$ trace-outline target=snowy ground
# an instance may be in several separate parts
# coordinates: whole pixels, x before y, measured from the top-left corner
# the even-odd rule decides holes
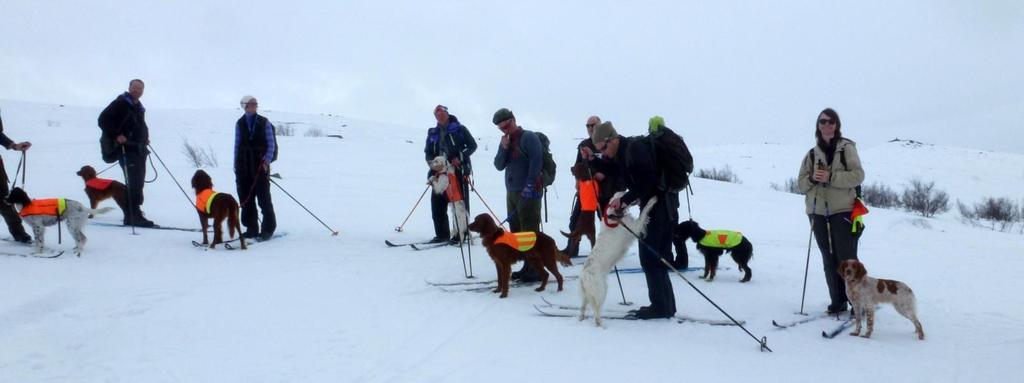
[[[563,292],[514,289],[504,301],[489,293],[447,293],[423,282],[463,280],[462,260],[456,247],[422,251],[384,248],[383,240],[414,241],[432,236],[428,205],[420,205],[402,234],[394,232],[425,187],[422,142],[426,126],[409,128],[323,115],[297,115],[269,112],[272,122],[297,122],[295,137],[280,137],[280,184],[342,234],[336,238],[277,189],[273,190],[280,228],[288,236],[240,252],[199,250],[190,245],[197,233],[144,230],[133,236],[127,228],[90,225],[85,255],[52,259],[0,257],[0,381],[162,382],[379,381],[618,381],[628,379],[726,381],[1004,381],[1018,379],[1008,368],[1024,352],[1024,298],[1014,292],[1024,286],[1024,236],[962,225],[953,212],[929,220],[898,211],[873,209],[859,255],[873,276],[903,280],[915,289],[927,341],[914,339],[912,325],[887,306],[879,311],[873,340],[842,336],[826,341],[818,333],[835,325],[828,319],[785,330],[775,330],[770,321],[793,319],[798,308],[809,234],[801,196],[771,191],[767,184],[793,177],[809,142],[694,148],[698,168],[729,164],[745,183],[733,184],[694,179],[693,216],[706,227],[741,230],[754,242],[753,281],[742,285],[731,259],[713,284],[698,280],[696,271],[685,275],[757,336],[766,336],[774,353],[760,353],[756,343],[738,328],[655,321],[609,321],[604,329],[574,319],[539,317],[531,306],[546,299],[575,305],[578,286],[571,280]],[[34,143],[28,158],[28,192],[36,198],[63,196],[86,200],[75,171],[84,163],[100,167],[95,119],[100,109],[0,101],[7,135]],[[1022,156],[938,147],[918,148],[887,144],[860,148],[869,180],[898,185],[913,175],[924,175],[966,201],[1023,189]],[[183,137],[214,149],[221,165],[209,170],[219,191],[235,193],[230,165],[233,125],[239,110],[167,110],[149,109],[153,145],[181,183],[193,173],[181,152]],[[146,188],[145,212],[160,225],[194,227],[196,213],[158,163],[159,178]],[[567,169],[582,127],[549,133],[560,169],[550,197],[549,230],[565,227],[573,192]],[[504,215],[502,178],[490,165],[499,132],[484,121],[465,121],[481,142],[474,160],[480,194]],[[672,277],[681,314],[718,319],[721,315],[681,280]],[[806,311],[821,312],[827,301],[819,254],[812,251]],[[642,274],[623,274],[624,294],[637,305],[648,303]],[[475,274],[481,279],[494,277],[492,265],[479,245],[472,249]],[[315,127],[345,138],[303,137],[304,130]],[[16,152],[4,152],[5,167],[13,176]],[[611,288],[606,308],[618,310],[618,290]],[[47,246],[70,249],[71,243],[58,244],[51,229]],[[25,247],[3,242],[2,252],[28,251]],[[620,266],[638,267],[635,251]],[[122,217],[116,212],[96,220],[115,223]],[[691,266],[704,263],[691,247]],[[473,197],[473,213],[484,211],[479,199]],[[579,265],[564,270],[576,276]],[[104,175],[120,179],[116,169]]]

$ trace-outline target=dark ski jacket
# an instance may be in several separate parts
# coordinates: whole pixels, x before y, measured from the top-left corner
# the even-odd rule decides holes
[[[585,161],[580,153],[580,149],[587,146],[594,153],[600,153],[593,144],[591,139],[587,138],[578,144],[577,151],[576,164],[585,162],[591,171],[591,175],[598,173],[604,174],[605,178],[599,182],[600,191],[599,198],[603,205],[608,202],[615,192],[619,191],[620,183],[618,179],[619,172],[616,164],[612,161],[596,157],[589,161]]]
[[[641,206],[645,205],[650,198],[663,193],[658,191],[658,172],[655,167],[654,152],[653,148],[639,137],[629,137],[619,136],[620,140],[618,152],[612,160],[618,171],[618,190],[626,190],[625,194],[621,199],[622,205],[626,206],[636,201],[641,201]]]
[[[471,174],[471,165],[470,156],[474,153],[477,148],[477,143],[467,128],[458,121],[457,117],[453,115],[449,115],[449,121],[447,126],[443,128],[436,126],[428,129],[424,151],[425,155],[425,160],[429,162],[438,156],[444,156],[449,162],[458,157],[462,165],[462,170],[463,174],[467,175]]]
[[[124,135],[128,140],[125,144],[127,152],[132,153],[148,154],[149,132],[145,119],[145,108],[141,102],[135,102],[128,93],[124,92],[112,101],[101,113],[98,118],[98,124],[104,134],[113,139],[120,135]]]
[[[14,143],[10,138],[3,133],[3,125],[2,118],[0,118],[0,146],[2,146],[5,148],[10,149],[11,145],[15,144]]]

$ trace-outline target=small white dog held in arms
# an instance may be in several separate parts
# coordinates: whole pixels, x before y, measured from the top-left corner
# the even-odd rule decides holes
[[[34,239],[35,253],[42,253],[44,249],[44,241],[45,227],[56,225],[59,220],[65,223],[75,242],[74,252],[80,255],[86,241],[86,237],[82,230],[91,214],[103,214],[112,210],[112,206],[94,210],[87,208],[82,204],[76,201],[68,199],[52,199],[34,200],[29,198],[25,191],[20,188],[14,188],[5,200],[19,210],[23,221],[32,227]]]
[[[468,213],[464,199],[469,196],[462,196],[462,187],[457,183],[465,181],[457,179],[457,175],[454,167],[442,156],[437,156],[429,162],[430,168],[435,172],[429,179],[429,183],[432,187],[434,194],[438,194],[447,193],[448,198],[453,218],[453,226],[452,233],[459,233],[459,237],[461,241],[465,242],[468,236]],[[455,187],[451,187],[454,183]]]
[[[602,222],[600,230],[590,256],[588,256],[579,277],[582,300],[579,321],[586,320],[586,310],[588,306],[592,307],[596,326],[603,326],[600,312],[606,298],[607,290],[607,280],[609,272],[624,256],[627,251],[637,239],[635,235],[644,236],[649,214],[657,199],[653,196],[641,211],[639,217],[635,219],[624,209],[620,211],[613,211],[609,209],[606,213],[606,220]],[[621,198],[624,192],[617,192],[612,200]]]

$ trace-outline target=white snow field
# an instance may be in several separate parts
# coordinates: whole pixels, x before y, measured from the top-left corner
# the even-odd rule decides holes
[[[862,381],[941,382],[1023,381],[1013,367],[1024,353],[1024,236],[962,224],[955,211],[927,219],[903,211],[872,209],[859,254],[871,276],[901,280],[913,287],[927,340],[916,340],[912,325],[887,305],[879,309],[873,339],[846,336],[826,340],[819,334],[838,323],[828,318],[779,331],[770,322],[798,319],[809,230],[802,196],[772,191],[767,184],[794,177],[802,156],[812,143],[810,125],[806,141],[718,146],[692,145],[698,169],[729,165],[743,181],[741,185],[693,178],[692,212],[703,227],[741,230],[754,244],[753,281],[741,285],[734,263],[726,257],[716,280],[709,284],[690,271],[685,276],[775,351],[765,352],[740,328],[669,322],[608,320],[604,329],[590,321],[540,316],[532,306],[546,300],[578,305],[578,285],[571,279],[562,292],[514,288],[506,300],[488,292],[446,292],[424,282],[465,280],[458,247],[419,251],[385,247],[383,241],[414,242],[433,236],[427,201],[421,203],[401,234],[395,231],[426,186],[423,141],[427,126],[407,127],[327,115],[305,115],[271,111],[265,113],[274,123],[294,123],[296,136],[279,136],[280,158],[273,166],[285,188],[341,235],[335,237],[276,187],[272,191],[282,237],[241,251],[203,250],[190,245],[199,233],[114,227],[91,224],[85,228],[89,241],[81,258],[69,254],[53,259],[0,256],[0,382],[621,382],[632,381],[843,382]],[[96,121],[100,108],[0,101],[6,135],[34,143],[27,156],[27,191],[35,198],[64,197],[85,201],[82,182],[74,173],[85,163],[101,169]],[[970,204],[985,196],[1020,198],[1024,185],[1024,156],[956,148],[888,143],[859,148],[869,182],[881,181],[897,188],[916,175]],[[169,110],[147,104],[153,146],[185,188],[193,170],[182,152],[183,138],[215,152],[220,166],[208,169],[218,190],[236,194],[231,166],[233,127],[240,110]],[[547,131],[559,166],[556,182],[549,194],[548,230],[561,245],[565,240],[554,231],[566,227],[574,188],[568,170],[584,127]],[[197,227],[196,213],[158,162],[158,177],[145,187],[147,216],[162,226]],[[488,120],[463,121],[480,141],[473,159],[479,193],[499,215],[505,214],[502,177],[491,165],[499,133]],[[680,314],[713,319],[725,318],[680,278],[672,276]],[[811,250],[806,312],[821,313],[828,301],[817,247]],[[643,274],[621,274],[624,291],[634,308],[647,303]],[[473,273],[481,280],[495,277],[492,264],[479,244],[472,248]],[[612,276],[606,310],[626,310]],[[644,121],[615,121],[622,134],[640,134]],[[47,236],[47,247],[71,250],[71,242],[58,243],[52,227]],[[30,247],[0,241],[0,251],[27,253]],[[671,120],[668,124],[684,135],[702,128]],[[12,177],[19,157],[11,150],[2,155]],[[635,247],[619,267],[639,267]],[[312,127],[344,138],[303,136]],[[116,210],[94,221],[118,223],[122,214]],[[690,243],[690,265],[702,266],[703,260]],[[473,214],[486,211],[475,194],[471,201]],[[118,167],[102,175],[122,180]],[[562,272],[577,276],[580,262]],[[843,130],[856,141],[857,125]]]

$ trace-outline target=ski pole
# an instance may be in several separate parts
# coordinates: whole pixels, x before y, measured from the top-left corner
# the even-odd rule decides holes
[[[141,212],[137,211],[139,209],[133,203],[131,183],[129,179],[127,170],[128,164],[125,145],[121,145],[121,149],[122,153],[120,163],[122,169],[125,182],[125,189],[127,189],[128,215],[127,219],[131,228],[132,235],[137,235],[135,228],[135,214],[141,216]]]
[[[268,177],[268,180],[280,189],[308,213],[330,231],[332,236],[338,236],[339,232],[331,228],[318,217],[307,208],[286,190],[282,187],[274,180]]]
[[[492,215],[496,221],[498,217],[499,217],[487,203],[476,189],[475,186],[475,182],[470,182],[470,188],[478,197]],[[504,223],[507,219],[502,221],[499,225],[504,228]]]
[[[173,174],[162,160],[162,159],[152,146],[148,144],[145,145],[149,148],[151,153],[153,153],[164,168],[168,173],[176,185],[186,198],[189,203],[190,208],[196,206],[192,199],[189,195],[181,185]]]
[[[706,300],[711,304],[756,341],[759,345],[761,351],[768,350],[766,351],[773,352],[768,346],[766,337],[758,338],[754,335],[710,298],[697,287],[693,284],[669,262],[655,249],[645,241],[624,223],[619,224],[636,237],[639,243],[654,253],[663,264],[681,278],[692,288]]]
[[[412,209],[407,216],[400,226],[396,227],[394,231],[402,232],[404,226],[407,222],[420,203],[427,192],[431,187],[430,185],[427,185],[425,189],[419,198],[414,205]]]
[[[817,190],[817,184],[813,187],[815,192],[812,204],[812,213],[809,217],[810,225],[810,231],[808,240],[807,253],[805,264],[805,270],[801,300],[800,310],[798,314],[803,315],[807,315],[804,311],[805,298],[807,282],[808,278],[809,262],[811,250],[811,243],[813,236],[814,226],[813,215],[816,208],[816,204],[818,195]]]

